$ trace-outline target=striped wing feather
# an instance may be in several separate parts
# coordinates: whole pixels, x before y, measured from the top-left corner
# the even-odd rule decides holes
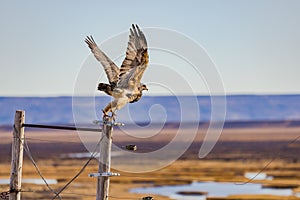
[[[118,83],[120,70],[119,69],[111,59],[107,56],[106,56],[104,52],[100,50],[93,38],[92,36],[88,36],[85,40],[95,57],[102,65],[103,66],[110,84],[114,85]]]
[[[147,42],[145,36],[142,31],[141,31],[137,25],[132,25],[132,27],[130,30],[129,40],[126,53],[126,56],[121,66],[120,71],[118,86],[124,88],[126,88],[130,86],[127,84],[133,84],[136,86],[138,86],[144,72],[147,67],[148,63],[148,59]]]

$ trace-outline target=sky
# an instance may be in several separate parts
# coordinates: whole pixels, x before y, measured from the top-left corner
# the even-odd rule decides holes
[[[215,65],[226,94],[300,94],[300,6],[300,0],[246,0],[172,1],[168,0],[162,1],[157,0],[147,1],[82,1],[66,0],[38,1],[28,0],[26,1],[1,1],[0,6],[0,96],[51,96],[72,95],[83,66],[87,65],[86,58],[92,58],[84,40],[87,35],[93,35],[99,45],[120,33],[127,34],[132,23],[136,23],[145,31],[146,37],[151,39],[147,44],[160,43],[147,32],[147,28],[154,28],[173,31],[185,36],[202,47]],[[167,70],[161,71],[157,65],[158,57],[165,58],[164,63],[169,69],[176,68],[178,73],[186,73],[185,79],[188,79],[188,72],[191,76],[195,73],[189,68],[176,66],[182,61],[176,61],[163,53],[149,49],[150,63],[157,66],[145,72],[148,81],[157,74],[164,74],[172,80],[172,74],[168,74]],[[207,94],[208,90],[203,87],[206,76],[198,84],[196,79],[189,85],[198,94]],[[153,90],[146,93],[150,95],[165,94],[165,90],[152,84]],[[172,88],[180,88],[180,81],[171,80]],[[125,51],[127,44],[126,38],[124,42],[120,42],[119,47]],[[174,40],[175,45],[181,41]],[[86,95],[82,92],[76,95]],[[99,66],[99,75],[102,70]]]

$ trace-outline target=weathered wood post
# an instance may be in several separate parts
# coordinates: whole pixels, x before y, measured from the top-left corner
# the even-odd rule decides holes
[[[25,118],[25,111],[19,110],[17,110],[15,114],[13,131],[12,152],[11,170],[10,177],[10,193],[9,200],[20,200],[21,198],[21,181],[22,175],[23,155],[23,151],[24,133],[24,127],[22,127],[23,122],[24,124]]]
[[[112,128],[113,130],[112,122],[112,118],[110,117],[104,116],[103,119],[102,135],[102,139],[100,143],[100,159],[99,161],[98,172],[102,175],[98,176],[97,187],[97,193],[96,200],[106,200],[108,199],[109,189],[109,177],[111,161],[111,156],[112,136]]]

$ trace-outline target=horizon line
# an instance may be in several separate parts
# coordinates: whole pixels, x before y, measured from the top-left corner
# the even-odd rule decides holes
[[[228,93],[226,94],[212,94],[214,95],[208,94],[194,94],[196,95],[188,94],[171,95],[163,94],[156,94],[150,95],[145,94],[142,96],[147,97],[167,97],[171,96],[186,97],[197,96],[197,97],[201,96],[205,97],[212,96],[295,96],[300,95],[300,93]],[[19,95],[0,95],[0,98],[5,98],[3,97],[10,98],[49,98],[68,97],[111,97],[107,95],[61,95],[57,94],[59,95]]]

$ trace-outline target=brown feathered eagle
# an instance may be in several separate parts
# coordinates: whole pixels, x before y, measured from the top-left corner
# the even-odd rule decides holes
[[[95,57],[103,66],[107,76],[109,84],[103,83],[99,83],[98,90],[102,91],[109,95],[114,97],[114,100],[107,105],[103,110],[104,115],[108,115],[111,111],[113,118],[115,115],[115,111],[120,109],[125,106],[128,102],[131,103],[137,102],[141,98],[143,90],[148,90],[147,86],[140,82],[143,74],[148,64],[148,59],[147,42],[145,36],[142,32],[137,25],[133,25],[130,29],[129,41],[127,47],[126,56],[119,69],[114,62],[102,51],[98,47],[92,36],[86,38],[85,41],[88,45]]]

